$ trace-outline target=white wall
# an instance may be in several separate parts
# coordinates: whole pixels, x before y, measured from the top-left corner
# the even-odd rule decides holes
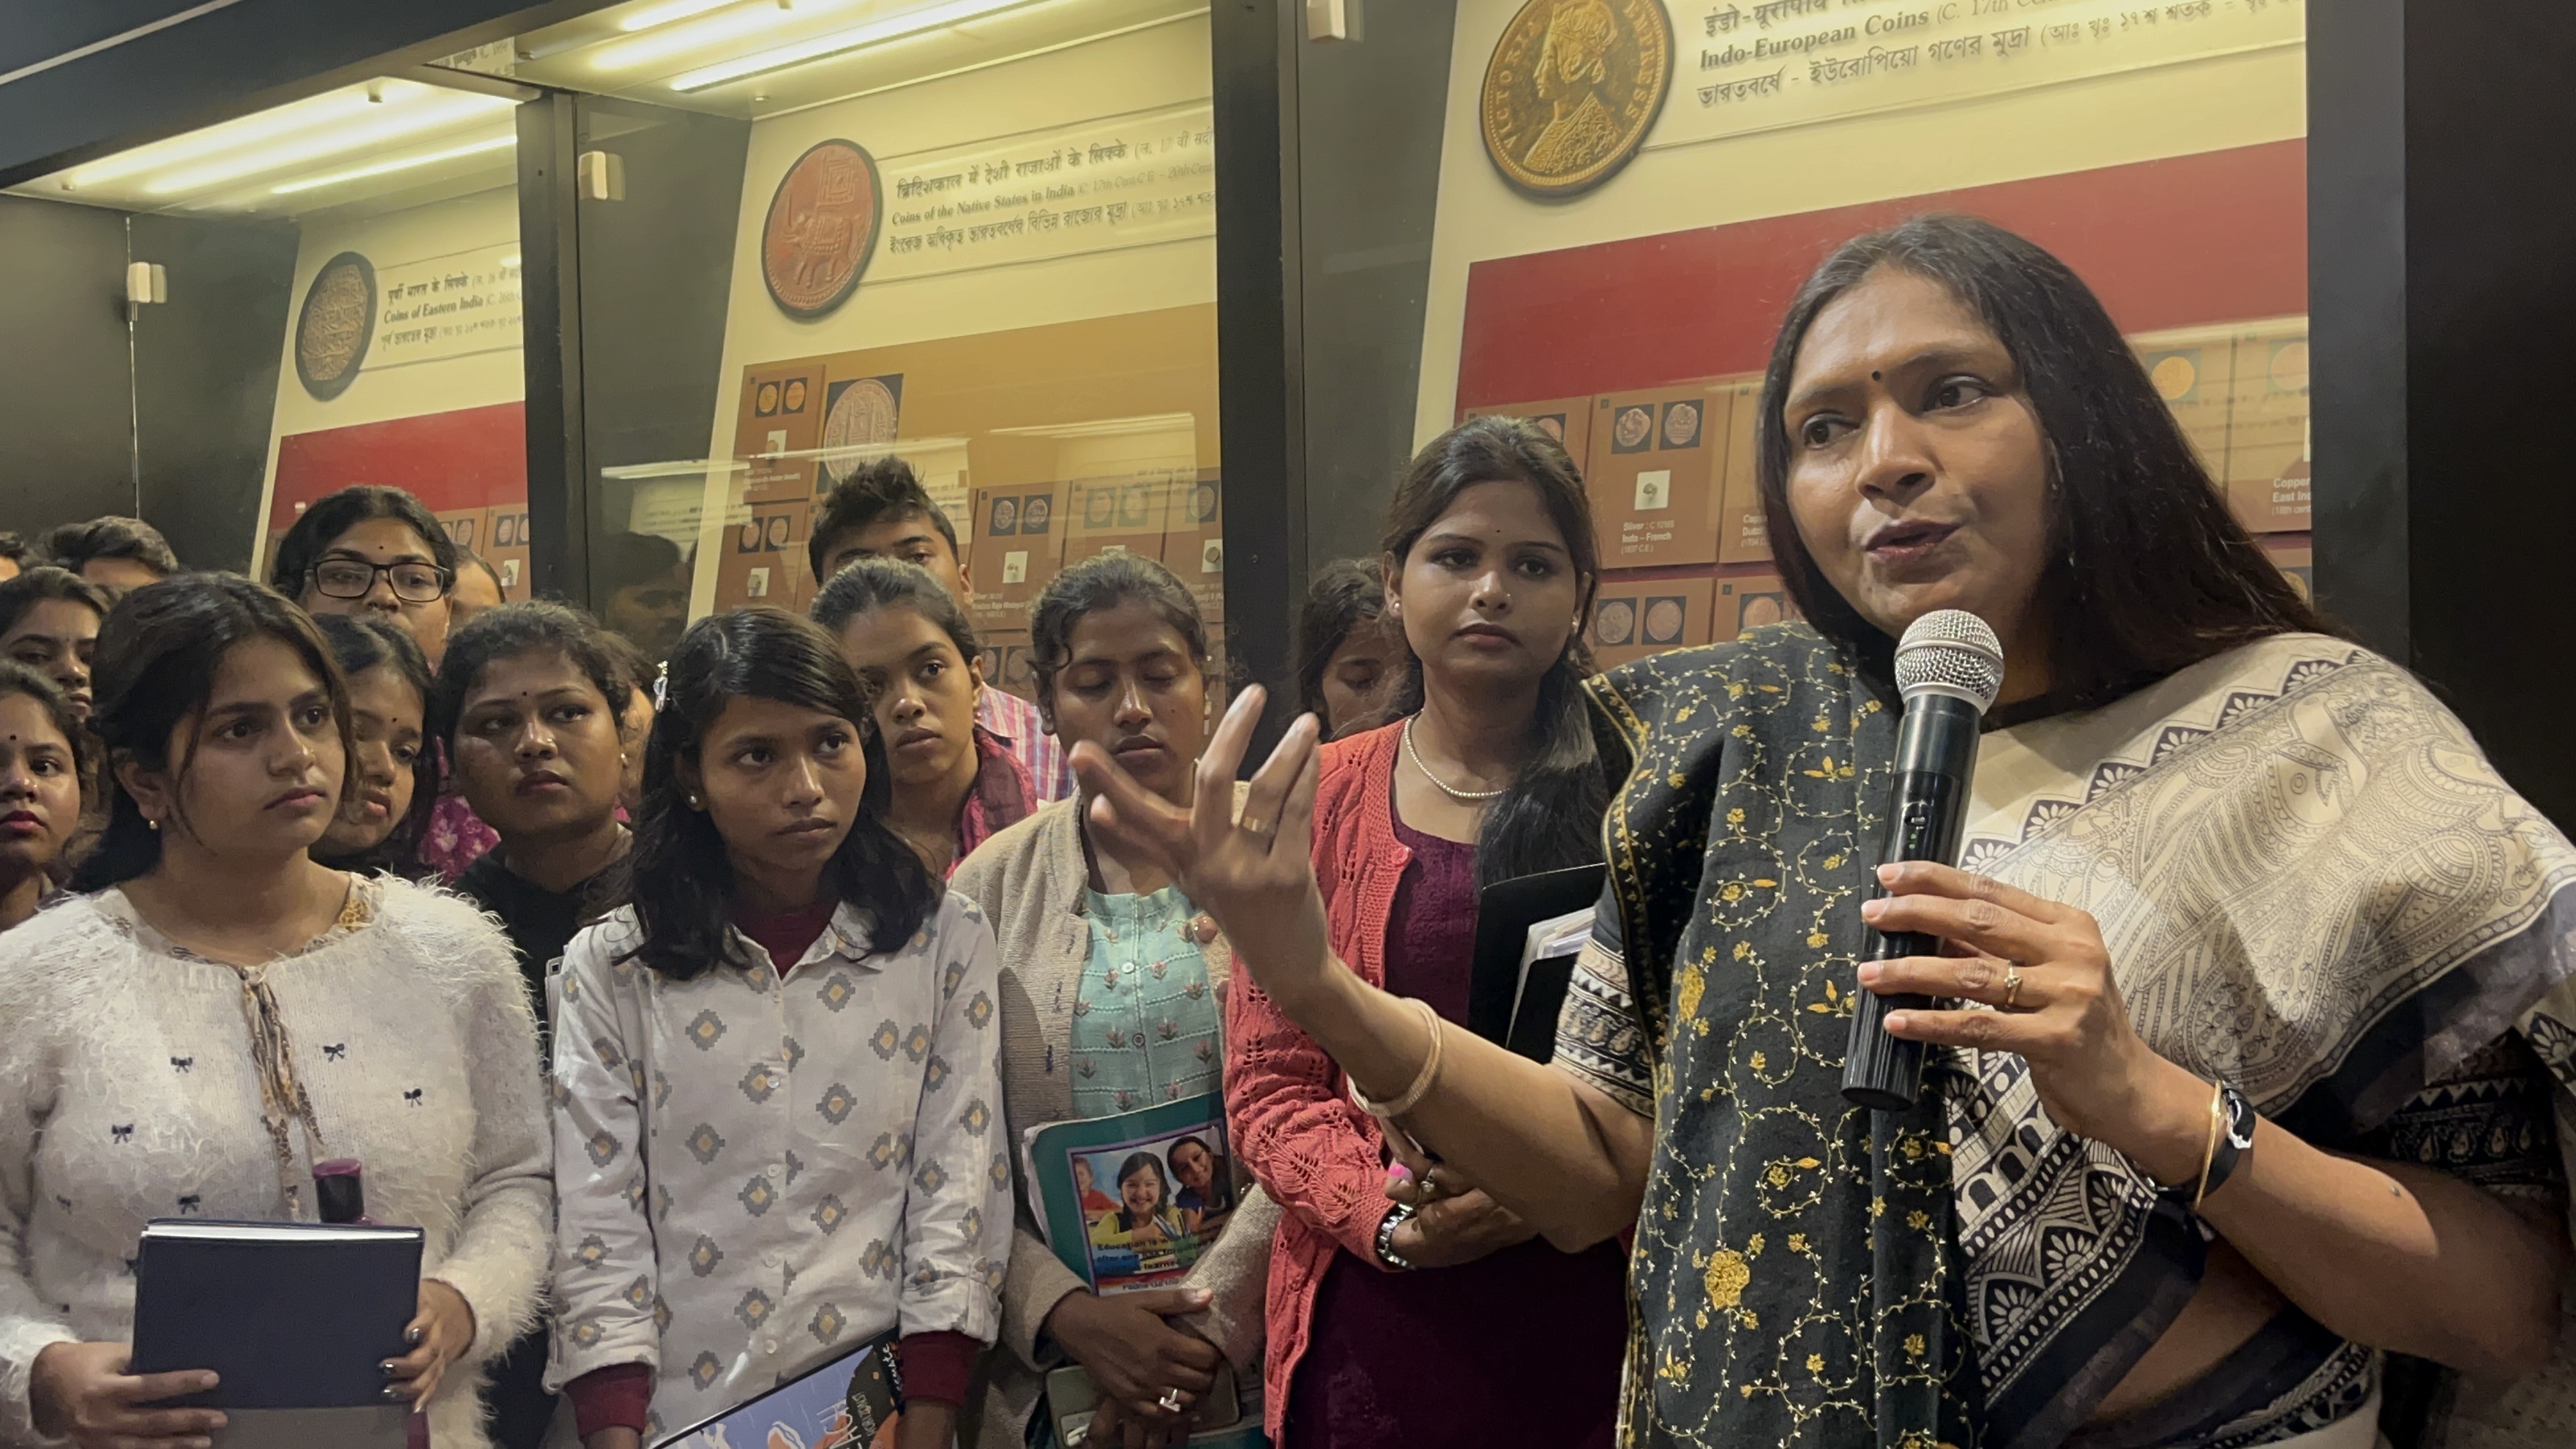
[[[1695,107],[1703,5],[1666,0],[1676,24],[1677,64],[1663,119],[1625,171],[1572,202],[1534,202],[1509,188],[1485,155],[1475,103],[1497,40],[1523,0],[1459,0],[1417,408],[1417,446],[1449,426],[1454,418],[1468,269],[1478,261],[2297,138],[2306,135],[2304,46],[2232,54],[1966,101],[1678,144],[1661,140],[1685,107]]]

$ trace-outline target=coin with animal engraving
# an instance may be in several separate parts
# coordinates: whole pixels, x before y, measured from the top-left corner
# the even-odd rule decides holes
[[[342,252],[326,262],[310,283],[299,315],[295,338],[295,363],[300,382],[313,397],[327,402],[346,390],[362,366],[371,341],[377,297],[375,274],[367,258],[357,252]]]
[[[761,262],[764,281],[777,306],[794,317],[809,318],[827,314],[847,300],[872,256],[882,221],[881,183],[873,157],[852,141],[831,138],[808,149],[787,170],[775,190],[761,229]]]
[[[1675,43],[1671,22],[1662,0],[1528,0],[1507,24],[1489,60],[1479,97],[1480,127],[1490,159],[1509,183],[1540,196],[1571,196],[1603,183],[1632,158],[1659,116],[1671,83]]]
[[[833,386],[821,437],[823,471],[834,483],[848,477],[869,459],[866,450],[895,442],[899,418],[899,405],[893,392],[882,379],[871,377]]]

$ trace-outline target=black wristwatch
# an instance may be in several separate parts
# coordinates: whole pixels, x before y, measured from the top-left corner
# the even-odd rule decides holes
[[[2216,1192],[2236,1169],[2252,1148],[2258,1115],[2250,1102],[2233,1083],[2221,1082],[2218,1089],[2222,1105],[2222,1122],[2205,1181],[2198,1191],[2199,1200],[2205,1201],[2209,1194]]]
[[[1399,1203],[1394,1206],[1383,1219],[1376,1233],[1374,1246],[1376,1255],[1382,1265],[1396,1271],[1413,1271],[1415,1266],[1398,1254],[1393,1247],[1394,1236],[1398,1228],[1413,1217],[1415,1210],[1411,1205]]]

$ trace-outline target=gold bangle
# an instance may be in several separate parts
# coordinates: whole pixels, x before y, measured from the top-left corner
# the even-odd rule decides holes
[[[2215,1159],[2215,1153],[2224,1122],[2224,1097],[2225,1087],[2223,1081],[2214,1085],[2209,1114],[2209,1127],[2203,1163],[2191,1209],[2197,1213],[2208,1189],[2209,1178]]]
[[[1363,1092],[1355,1079],[1350,1080],[1350,1094],[1354,1103],[1371,1116],[1390,1121],[1414,1109],[1428,1095],[1434,1084],[1442,1056],[1444,1022],[1434,1007],[1419,998],[1405,998],[1404,1002],[1422,1016],[1429,1033],[1429,1049],[1425,1062],[1405,1092],[1391,1102],[1374,1102]]]

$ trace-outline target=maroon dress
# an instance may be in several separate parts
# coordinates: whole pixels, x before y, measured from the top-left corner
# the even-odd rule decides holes
[[[1344,1252],[1330,1266],[1316,1298],[1310,1341],[1291,1388],[1283,1449],[1606,1449],[1613,1443],[1621,1366],[1626,1342],[1625,1254],[1615,1241],[1570,1256],[1536,1238],[1466,1265],[1395,1273]],[[1428,1001],[1452,1024],[1466,1019],[1476,916],[1475,848],[1415,832],[1398,820],[1394,831],[1412,855],[1398,886],[1386,954],[1386,990]]]

